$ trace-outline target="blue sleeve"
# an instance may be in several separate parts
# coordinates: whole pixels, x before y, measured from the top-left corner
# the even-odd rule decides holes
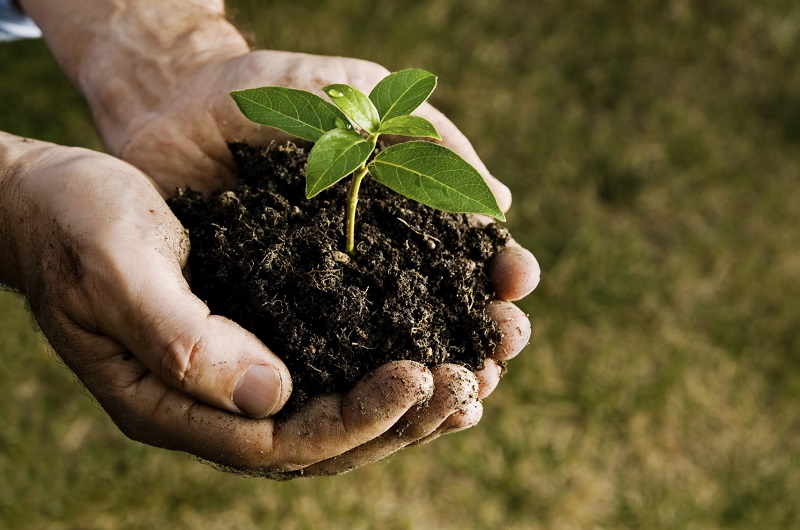
[[[37,38],[41,37],[41,32],[34,22],[22,12],[12,5],[11,0],[0,0],[0,41],[8,41],[27,38]]]

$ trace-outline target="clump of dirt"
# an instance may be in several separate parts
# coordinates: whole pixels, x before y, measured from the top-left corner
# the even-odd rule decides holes
[[[495,223],[480,227],[464,215],[440,212],[400,196],[369,178],[362,183],[357,214],[357,252],[353,257],[343,253],[345,207],[349,178],[309,200],[304,198],[306,151],[292,144],[266,147],[232,144],[240,179],[237,189],[206,196],[189,189],[181,190],[168,202],[189,233],[191,243],[190,266],[193,291],[207,303],[213,313],[226,316],[248,329],[284,360],[293,376],[294,391],[283,413],[294,411],[313,395],[345,391],[367,373],[390,360],[409,359],[431,366],[443,363],[458,363],[475,370],[482,368],[485,356],[502,337],[497,327],[483,312],[492,295],[484,269],[487,261],[510,239],[506,229]]]

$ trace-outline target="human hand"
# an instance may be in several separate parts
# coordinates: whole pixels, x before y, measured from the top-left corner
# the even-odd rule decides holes
[[[188,4],[171,0],[123,0],[113,3],[106,0],[88,0],[77,6],[63,6],[42,0],[23,0],[23,5],[36,20],[62,66],[88,100],[99,129],[109,151],[142,169],[166,191],[188,184],[202,192],[231,186],[234,176],[227,142],[244,140],[255,144],[286,139],[281,133],[252,124],[241,115],[228,94],[231,90],[276,84],[314,91],[331,82],[347,83],[368,92],[388,71],[367,61],[272,51],[250,52],[242,36],[225,20],[221,0],[192,0]],[[500,368],[493,360],[514,357],[529,339],[530,325],[525,315],[509,302],[527,294],[538,283],[539,267],[531,254],[512,244],[494,259],[492,278],[498,301],[487,310],[507,332],[503,342],[487,358],[486,368],[478,374],[478,398],[486,397],[498,383]],[[475,376],[451,365],[434,371],[436,392],[431,401],[441,398],[441,407],[429,406],[425,412],[413,413],[402,423],[416,425],[414,436],[389,443],[375,442],[376,448],[361,448],[338,460],[334,466],[346,461],[362,463],[385,455],[405,444],[476,424],[482,411],[473,391]],[[484,175],[504,212],[510,206],[509,190],[490,175],[467,140],[451,122],[427,104],[417,111],[435,124],[447,146],[458,152]],[[77,46],[74,42],[75,33],[83,36]],[[453,402],[461,405],[446,413]],[[452,400],[444,399],[449,394],[457,397]]]
[[[287,141],[304,142],[275,129],[254,124],[239,111],[229,94],[233,90],[270,85],[286,86],[313,92],[326,98],[321,87],[333,83],[347,83],[367,93],[390,72],[376,63],[357,59],[263,50],[213,58],[208,61],[178,68],[179,74],[171,81],[169,90],[162,91],[157,103],[144,114],[127,121],[116,115],[103,115],[98,124],[104,139],[113,153],[142,169],[168,190],[189,185],[202,191],[232,187],[234,176],[233,159],[227,147],[229,142],[246,141],[255,145],[266,145],[273,141]],[[442,114],[426,102],[416,112],[435,124],[442,137],[441,143],[456,151],[481,172],[492,188],[502,209],[507,210],[511,200],[509,190],[490,174],[465,136]]]
[[[280,85],[320,92],[322,86],[335,82],[350,84],[367,92],[389,72],[374,63],[353,59],[271,51],[258,51],[197,65],[180,86],[181,97],[166,97],[152,119],[141,128],[125,127],[127,140],[116,139],[111,143],[122,146],[119,155],[144,170],[166,186],[176,187],[186,185],[207,190],[233,185],[233,170],[227,143],[244,140],[257,145],[292,139],[278,130],[256,125],[244,118],[228,94],[231,90],[264,85]],[[488,396],[498,384],[501,368],[497,361],[505,361],[515,356],[528,342],[531,330],[529,320],[511,301],[522,298],[535,288],[539,275],[538,264],[529,252],[513,243],[494,260],[492,279],[498,298],[487,310],[504,331],[504,340],[487,358],[485,368],[478,373],[480,399]],[[490,184],[503,211],[510,206],[510,192],[489,174],[469,142],[451,122],[429,104],[425,104],[417,111],[436,125],[446,145],[457,151],[479,169]],[[456,413],[436,432],[453,431],[473,425],[480,419],[480,407],[475,403],[470,411]],[[206,112],[191,111],[191,105],[210,110]]]
[[[387,73],[385,69],[365,61],[281,52],[252,52],[236,58],[201,65],[195,80],[191,75],[183,90],[191,92],[191,97],[170,99],[155,120],[149,121],[147,127],[169,127],[177,131],[186,131],[186,135],[173,134],[169,136],[173,143],[165,148],[162,140],[166,135],[162,133],[134,132],[121,155],[144,167],[152,174],[159,174],[165,165],[172,168],[167,174],[172,178],[184,178],[196,187],[200,178],[212,188],[232,184],[227,181],[228,173],[213,173],[208,160],[220,160],[228,147],[221,142],[204,145],[194,143],[208,137],[194,133],[201,131],[217,130],[210,139],[226,138],[230,141],[245,139],[256,144],[290,139],[277,130],[254,125],[238,111],[227,93],[233,89],[261,84],[291,85],[297,88],[318,90],[321,86],[334,81],[358,85],[366,92]],[[531,254],[512,243],[494,262],[492,278],[499,298],[489,307],[489,313],[503,328],[505,339],[487,359],[485,369],[479,373],[480,397],[486,397],[498,384],[501,368],[496,361],[505,361],[516,355],[529,340],[530,324],[526,316],[509,301],[519,299],[529,293],[538,281],[538,266]],[[420,110],[437,122],[439,130],[451,132],[443,135],[450,145],[475,160],[477,156],[469,143],[447,119],[428,105]],[[455,414],[438,433],[448,428],[468,427],[478,421],[480,414],[477,403],[471,412]],[[185,107],[187,100],[196,105],[202,101],[214,110],[210,114],[191,112]],[[217,154],[181,161],[167,153],[202,152]],[[510,200],[507,189],[487,175],[487,180],[494,183],[507,209]],[[200,125],[208,116],[220,116],[218,120]],[[206,167],[206,172],[191,173],[193,167]],[[179,168],[190,171],[180,177]],[[158,125],[163,119],[170,125]],[[206,83],[198,83],[196,79],[205,79]],[[162,156],[158,155],[160,149],[165,149]],[[483,164],[476,164],[485,171]]]
[[[54,348],[125,434],[136,440],[156,446],[187,451],[216,464],[249,473],[281,478],[305,474],[340,473],[362,465],[435,433],[446,417],[477,402],[478,390],[474,375],[461,367],[445,366],[430,370],[414,362],[391,362],[366,377],[347,394],[319,396],[285,420],[255,419],[279,410],[290,394],[290,380],[284,365],[257,339],[228,320],[208,314],[207,308],[191,293],[181,271],[189,250],[183,230],[145,174],[116,159],[90,151],[25,140],[0,133],[0,162],[10,169],[0,182],[0,243],[13,259],[0,266],[0,279],[24,293],[42,330]],[[243,376],[254,365],[274,368],[277,378]],[[241,384],[257,384],[241,394]]]

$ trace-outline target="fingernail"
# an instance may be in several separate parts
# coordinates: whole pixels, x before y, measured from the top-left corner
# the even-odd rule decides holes
[[[233,402],[244,414],[257,418],[262,418],[275,413],[281,397],[282,383],[280,375],[274,368],[264,365],[254,365],[245,371],[238,382],[233,395]]]

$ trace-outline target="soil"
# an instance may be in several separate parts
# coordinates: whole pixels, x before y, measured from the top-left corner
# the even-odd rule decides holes
[[[236,189],[206,196],[190,189],[181,190],[168,202],[189,233],[191,245],[190,266],[193,291],[206,302],[213,313],[227,316],[254,334],[284,360],[293,376],[293,395],[281,414],[290,413],[316,394],[346,391],[367,373],[390,360],[409,359],[431,366],[446,362],[462,364],[473,370],[482,368],[485,356],[503,336],[495,324],[484,315],[484,308],[492,296],[484,269],[488,260],[509,240],[508,230],[496,223],[479,226],[464,215],[440,212],[400,196],[368,177],[362,182],[357,213],[357,249],[353,257],[341,251],[344,244],[344,208],[349,178],[309,200],[304,197],[306,150],[291,144],[266,147],[232,144],[240,184]]]

